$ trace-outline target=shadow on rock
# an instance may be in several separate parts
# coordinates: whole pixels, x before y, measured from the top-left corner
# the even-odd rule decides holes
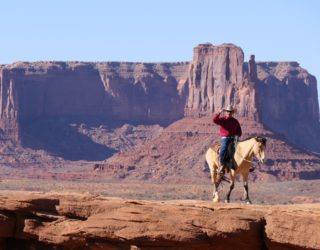
[[[80,119],[74,120],[67,118],[62,118],[61,117],[54,119],[41,119],[30,121],[26,121],[22,122],[21,130],[22,146],[36,150],[44,150],[53,155],[64,158],[66,160],[79,160],[98,161],[103,160],[113,155],[116,151],[113,149],[101,144],[95,142],[89,137],[79,132],[77,127],[72,125],[76,122],[80,122]],[[81,118],[81,123],[93,123],[90,119],[86,120]]]

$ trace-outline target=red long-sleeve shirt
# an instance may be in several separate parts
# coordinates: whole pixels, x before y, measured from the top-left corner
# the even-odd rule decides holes
[[[213,120],[214,123],[220,126],[220,133],[221,137],[240,136],[242,135],[242,132],[241,127],[238,121],[238,120],[233,117],[220,117],[220,113],[218,113],[214,115]]]

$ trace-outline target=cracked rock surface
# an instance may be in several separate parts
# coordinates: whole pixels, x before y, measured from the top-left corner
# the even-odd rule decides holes
[[[1,191],[0,196],[0,249],[147,249],[248,249],[320,249],[320,204],[286,205],[263,206],[259,205],[229,204],[214,204],[210,202],[190,200],[162,201],[152,201],[130,200],[97,196],[86,194],[21,192],[17,191]]]

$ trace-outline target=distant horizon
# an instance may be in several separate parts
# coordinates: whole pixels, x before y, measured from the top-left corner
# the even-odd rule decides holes
[[[55,59],[51,59],[45,60],[47,59],[31,60],[19,60],[6,63],[4,63],[0,62],[0,65],[9,65],[20,62],[30,63],[45,62],[81,62],[86,63],[107,62],[117,62],[124,63],[122,62],[131,63],[184,63],[191,62],[192,58],[189,60],[182,60],[162,61],[146,61],[142,60],[138,61],[120,60],[93,60],[87,59],[89,60],[69,59],[63,60]],[[298,63],[300,67],[301,66],[298,60],[280,60],[282,61],[276,60],[256,60],[255,59],[256,63],[267,62],[293,62]],[[248,62],[250,58],[246,59],[246,55],[244,51],[244,62]],[[211,44],[214,46],[219,46],[226,43],[221,43],[223,44]],[[200,43],[195,46],[192,49],[196,47],[201,44],[205,44],[204,43]],[[253,53],[248,56],[249,58],[250,56],[251,55],[256,55]],[[238,47],[242,48],[236,44],[233,44]],[[301,67],[307,70],[309,70],[303,67]],[[310,71],[309,74],[311,74]]]
[[[120,60],[90,60],[82,60],[72,59],[66,60],[52,59],[45,60],[47,59],[35,60],[20,60],[14,61],[7,63],[1,63],[0,61],[0,65],[8,65],[20,62],[30,63],[45,62],[73,62],[94,63],[105,62],[134,63],[185,63],[192,62],[192,56],[190,60],[182,60],[162,61],[146,61],[142,60],[138,61]],[[255,59],[256,63],[271,62],[278,62],[276,63],[283,62],[287,63],[285,62],[292,63],[290,62],[298,63],[300,67],[304,68],[305,69],[312,75],[308,70],[308,69],[301,66],[299,61],[295,60],[280,60],[282,61],[276,60],[256,60]],[[220,46],[224,44],[232,44],[244,50],[239,46],[237,44],[228,42],[228,43],[215,44],[208,42],[204,42],[206,43],[199,43],[192,48],[192,52],[194,48],[202,44],[209,43],[213,45],[214,46]],[[252,55],[257,55],[253,53],[252,53],[248,55],[243,51],[244,55],[244,61],[245,63],[249,61],[249,57]]]

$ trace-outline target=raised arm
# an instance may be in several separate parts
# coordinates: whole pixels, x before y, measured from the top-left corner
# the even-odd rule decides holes
[[[221,124],[221,120],[220,115],[223,111],[224,110],[220,110],[220,112],[215,114],[213,118],[213,122],[216,124],[220,125]]]

